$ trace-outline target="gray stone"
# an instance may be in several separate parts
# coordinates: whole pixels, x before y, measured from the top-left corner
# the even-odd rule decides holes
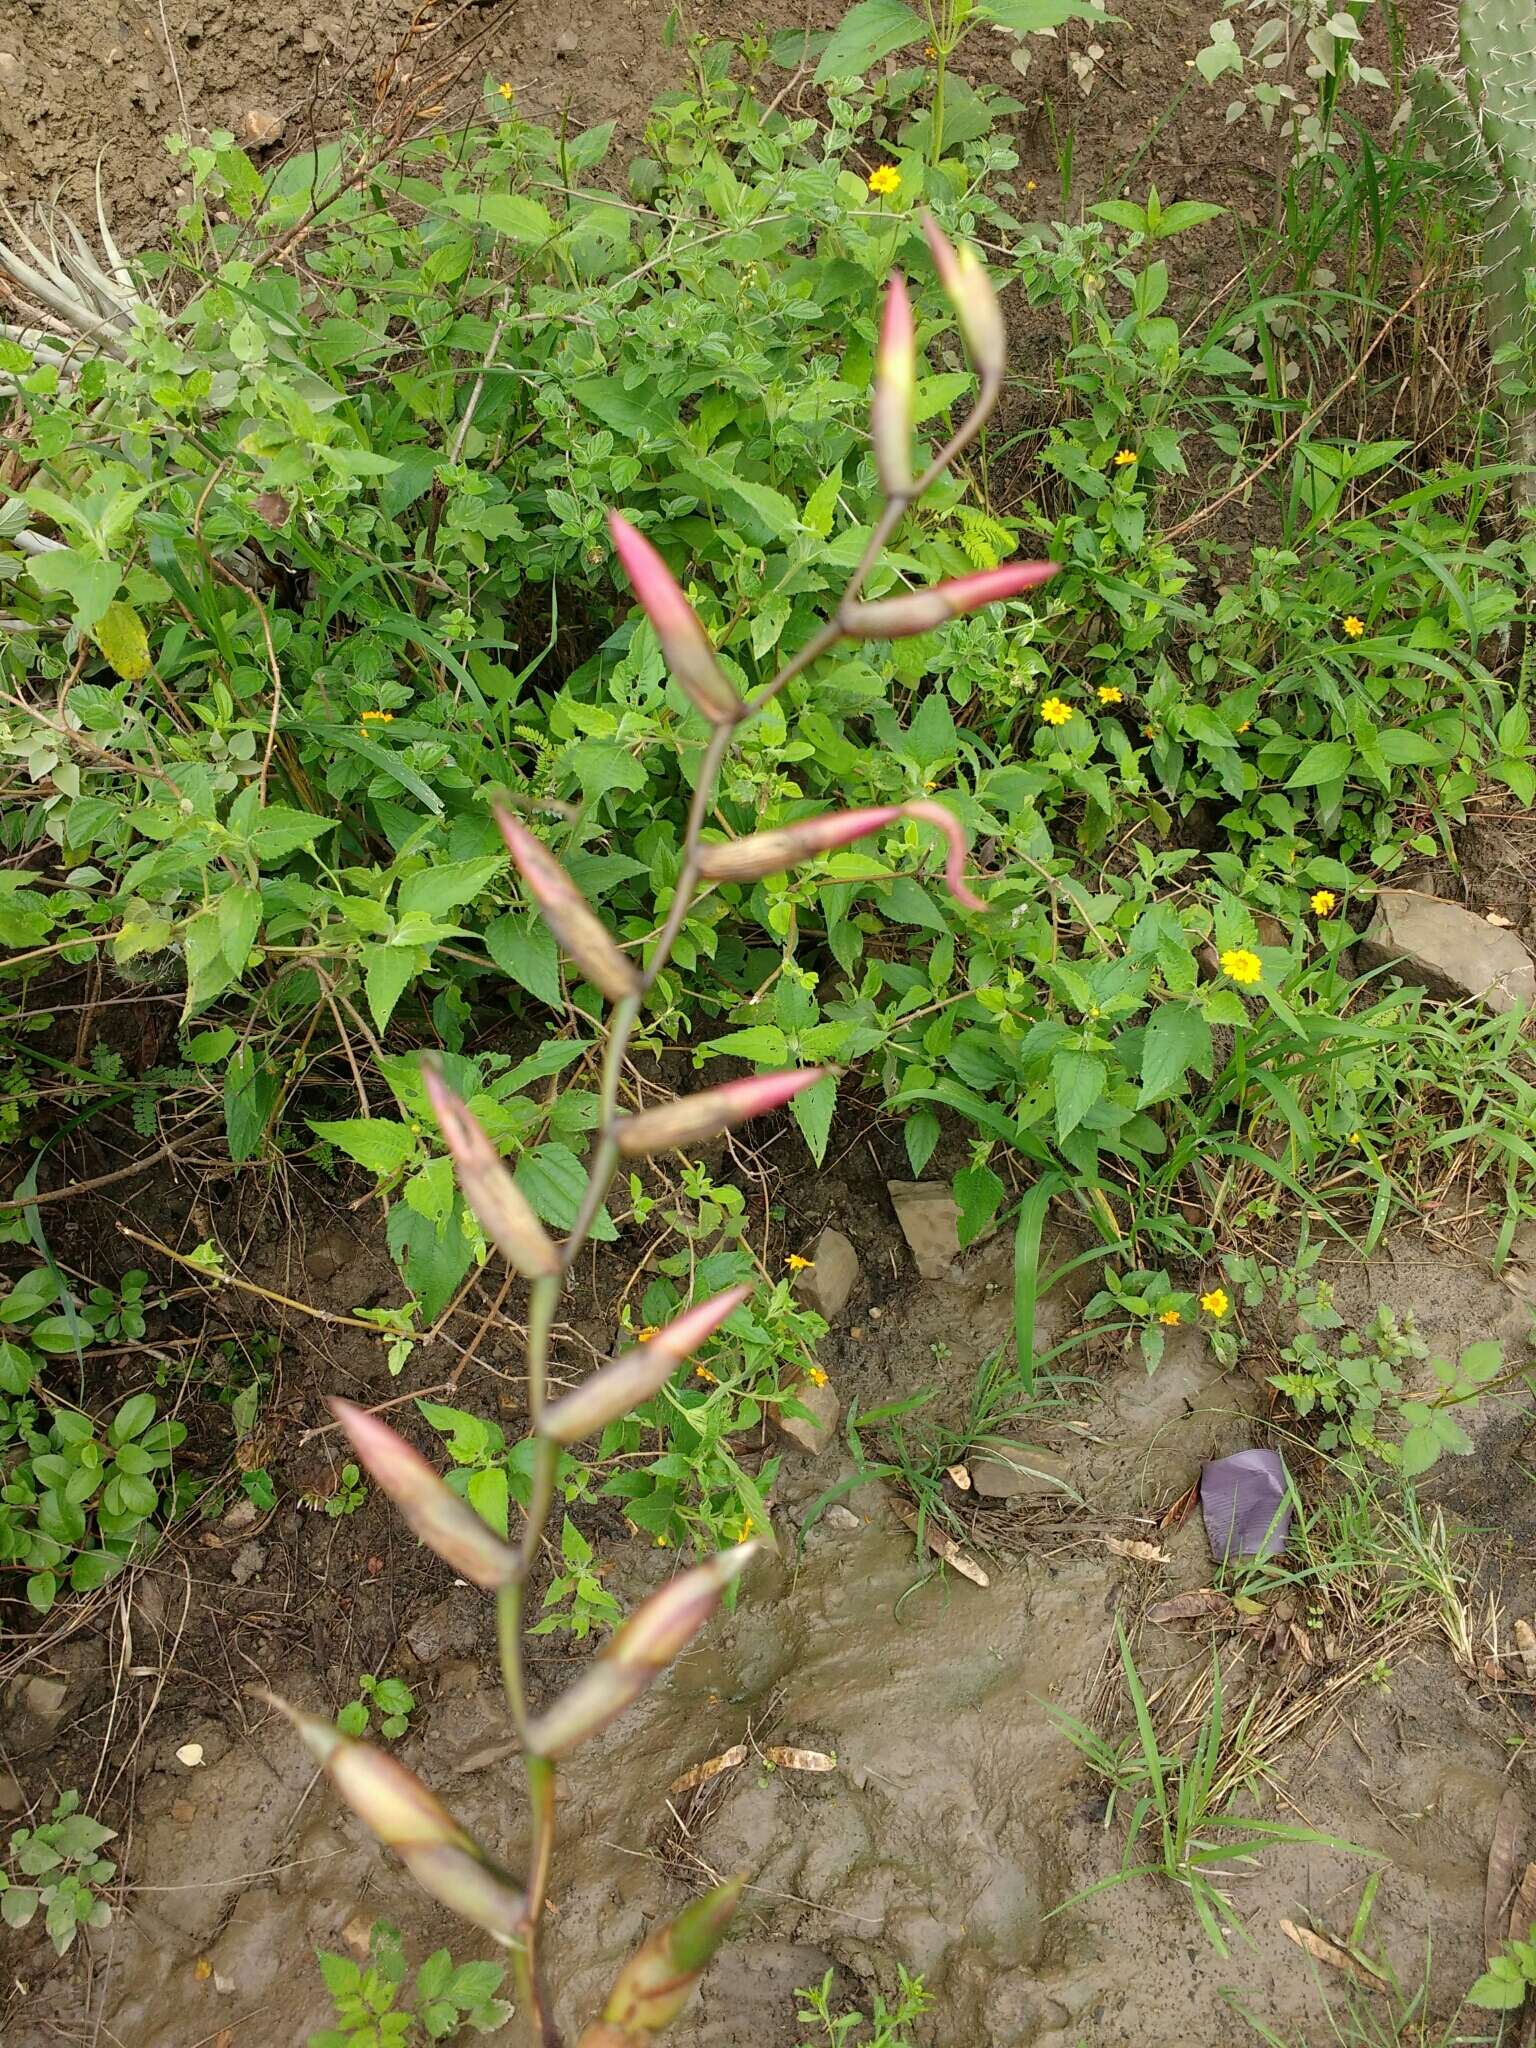
[[[916,1183],[892,1181],[886,1184],[899,1227],[912,1251],[920,1277],[932,1279],[945,1277],[959,1252],[958,1223],[959,1212],[947,1182]]]
[[[474,1658],[456,1658],[441,1664],[436,1675],[438,1696],[442,1698],[471,1698],[480,1691],[482,1682],[481,1668]]]
[[[1433,995],[1455,999],[1478,998],[1491,1010],[1499,1014],[1536,1001],[1536,965],[1514,931],[1488,923],[1474,912],[1448,901],[1408,890],[1388,889],[1378,893],[1372,924],[1357,945],[1357,958],[1362,970],[1393,966],[1405,982],[1423,986]]]
[[[20,1784],[14,1774],[8,1771],[0,1771],[0,1814],[15,1814],[25,1810],[27,1802]]]
[[[43,1720],[57,1720],[63,1713],[68,1696],[68,1683],[62,1679],[36,1675],[27,1682],[24,1692],[24,1704],[27,1710]]]
[[[973,1491],[982,1496],[995,1499],[1027,1498],[1059,1493],[1069,1484],[1066,1461],[1057,1454],[1025,1444],[1012,1447],[995,1445],[988,1451],[967,1460]]]
[[[323,1283],[332,1279],[354,1260],[360,1248],[351,1233],[339,1225],[333,1223],[320,1232],[310,1241],[305,1253],[304,1264],[309,1277]]]
[[[258,1575],[264,1564],[267,1552],[266,1546],[256,1541],[247,1541],[240,1548],[231,1566],[231,1577],[235,1583],[242,1586]]]
[[[860,1265],[854,1246],[843,1232],[833,1227],[822,1229],[811,1250],[811,1265],[794,1274],[794,1292],[799,1300],[830,1323],[838,1319],[860,1277]]]
[[[427,1664],[465,1656],[473,1649],[478,1631],[478,1614],[474,1596],[466,1589],[450,1595],[415,1619],[404,1632],[407,1646],[420,1663]]]
[[[775,1414],[776,1424],[781,1434],[797,1447],[811,1456],[819,1456],[832,1441],[840,1416],[840,1401],[829,1382],[818,1385],[808,1378],[800,1381],[792,1390],[793,1398],[809,1412],[805,1416],[791,1415],[779,1409]]]

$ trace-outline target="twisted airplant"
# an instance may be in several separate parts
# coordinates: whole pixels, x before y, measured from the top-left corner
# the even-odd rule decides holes
[[[1001,315],[981,264],[924,224],[978,379],[977,404],[950,441],[913,477],[915,336],[906,286],[898,275],[887,285],[870,431],[885,506],[834,613],[751,699],[740,697],[679,583],[654,545],[617,511],[609,521],[616,552],[673,677],[711,729],[695,782],[673,902],[642,967],[607,929],[546,844],[507,808],[495,815],[528,896],[588,983],[611,1004],[585,1195],[564,1244],[553,1242],[471,1112],[430,1066],[425,1084],[466,1201],[489,1241],[528,1285],[526,1391],[534,1450],[531,1496],[517,1543],[504,1542],[387,1423],[344,1400],[331,1405],[359,1460],[423,1542],[496,1601],[503,1681],[527,1776],[533,1818],[527,1879],[515,1879],[396,1760],[284,1707],[342,1795],[430,1893],[510,1947],[527,2030],[539,2048],[558,2048],[561,2036],[544,1989],[540,1947],[555,1841],[555,1766],[625,1711],[705,1625],[754,1552],[748,1542],[685,1571],[640,1605],[570,1687],[535,1711],[528,1697],[523,1654],[524,1599],[552,1505],[559,1452],[654,1396],[692,1352],[741,1308],[748,1290],[738,1287],[695,1306],[551,1403],[546,1389],[549,1339],[559,1295],[596,1219],[618,1163],[697,1143],[781,1107],[824,1075],[818,1067],[758,1075],[654,1105],[621,1110],[619,1089],[630,1038],[700,885],[754,881],[909,819],[937,828],[945,837],[947,886],[967,910],[986,908],[965,881],[965,837],[948,809],[927,799],[826,814],[731,841],[704,840],[704,825],[725,753],[739,727],[836,642],[920,633],[974,609],[1036,588],[1055,572],[1051,562],[1014,562],[927,589],[865,602],[862,589],[901,517],[977,436],[1000,393],[1006,355]],[[640,2048],[678,2014],[726,1931],[745,1882],[740,1877],[709,1892],[647,1938],[625,1966],[579,2048]]]

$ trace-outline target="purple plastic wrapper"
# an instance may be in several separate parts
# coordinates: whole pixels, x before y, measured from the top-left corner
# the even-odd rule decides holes
[[[1203,1465],[1200,1484],[1201,1505],[1211,1553],[1218,1562],[1237,1556],[1270,1556],[1285,1550],[1292,1516],[1286,1471],[1279,1454],[1271,1450],[1249,1449]]]

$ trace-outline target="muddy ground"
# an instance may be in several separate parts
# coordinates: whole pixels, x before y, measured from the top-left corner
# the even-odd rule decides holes
[[[1085,1383],[1038,1431],[1074,1493],[1006,1503],[954,1496],[991,1585],[925,1576],[885,1491],[870,1484],[817,1511],[850,1470],[846,1443],[787,1462],[774,1505],[782,1552],[755,1565],[736,1612],[566,1775],[551,1951],[561,2013],[586,2015],[635,1939],[713,1872],[753,1873],[741,1927],[676,2036],[680,2048],[781,2048],[798,2041],[792,1992],[835,1968],[840,1993],[865,2007],[900,1965],[923,1973],[938,2003],[917,2037],[934,2048],[1211,2048],[1249,2038],[1229,1991],[1295,2044],[1330,2039],[1323,2008],[1350,1987],[1310,1961],[1281,1923],[1348,1935],[1367,1878],[1381,1873],[1368,1945],[1416,1984],[1433,1935],[1435,2011],[1447,2013],[1482,1964],[1484,1874],[1500,1801],[1514,1791],[1536,1854],[1536,1796],[1524,1747],[1535,1690],[1505,1651],[1514,1619],[1536,1611],[1525,1391],[1489,1405],[1475,1452],[1425,1487],[1460,1530],[1470,1582],[1461,1611],[1296,1611],[1279,1638],[1231,1619],[1193,1635],[1146,1620],[1147,1607],[1212,1578],[1198,1516],[1168,1519],[1210,1454],[1280,1441],[1305,1493],[1326,1483],[1302,1442],[1276,1433],[1261,1386],[1279,1331],[1224,1376],[1193,1333],[1179,1332],[1155,1378],[1107,1344],[1073,1356]],[[376,1211],[319,1181],[257,1173],[166,1180],[51,1213],[55,1254],[90,1275],[147,1263],[170,1298],[150,1330],[162,1357],[220,1370],[216,1340],[276,1332],[261,1440],[241,1453],[278,1474],[278,1507],[180,1527],[144,1567],[0,1652],[0,1793],[23,1815],[71,1784],[118,1826],[124,1882],[113,1927],[56,1969],[37,1934],[7,1938],[5,2048],[288,2048],[329,2016],[310,1950],[347,1947],[374,1917],[395,1920],[417,1956],[446,1939],[462,1960],[488,1948],[446,1921],[341,1811],[251,1689],[260,1683],[333,1712],[364,1670],[406,1674],[426,1705],[401,1746],[481,1836],[519,1865],[525,1815],[518,1767],[504,1754],[485,1604],[412,1545],[375,1497],[350,1516],[324,1514],[339,1463],[318,1403],[328,1388],[375,1400],[443,1386],[484,1303],[474,1299],[394,1385],[367,1337],[247,1297],[213,1296],[117,1233],[122,1222],[184,1249],[216,1228],[246,1278],[336,1315],[397,1297]],[[276,119],[286,147],[368,109],[409,70],[470,106],[485,73],[512,78],[530,115],[620,120],[631,139],[650,95],[680,75],[652,0],[570,0],[564,8],[245,5],[245,0],[9,0],[0,19],[0,193],[84,195],[97,154],[119,229],[147,238],[177,197],[165,130]],[[1234,1954],[1218,1957],[1177,1892],[1146,1878],[1053,1910],[1118,1867],[1121,1836],[1051,1710],[1123,1729],[1113,1645],[1118,1615],[1170,1730],[1218,1645],[1234,1712],[1258,1693],[1288,1732],[1253,1753],[1266,1811],[1359,1847],[1282,1846],[1230,1871]],[[960,1412],[977,1365],[1008,1340],[1013,1272],[1003,1243],[972,1249],[944,1279],[919,1280],[885,1190],[905,1169],[887,1133],[856,1126],[841,1136],[825,1176],[802,1179],[790,1133],[737,1160],[770,1265],[833,1221],[855,1240],[862,1277],[822,1356],[845,1409],[938,1384],[941,1410]],[[1092,197],[1168,110],[1212,9],[1135,1],[1086,100],[1066,69],[1080,30],[1037,56],[1015,124],[1026,171],[1053,178],[1044,101],[1072,107],[1081,194]],[[1347,1313],[1411,1307],[1443,1347],[1499,1334],[1515,1364],[1528,1358],[1530,1268],[1495,1279],[1475,1229],[1448,1219],[1396,1240],[1368,1269],[1331,1263]],[[1182,101],[1157,142],[1159,183],[1267,218],[1272,163],[1212,94]],[[572,1374],[607,1344],[638,1247],[622,1246],[589,1269],[558,1348]],[[515,1328],[495,1323],[453,1397],[515,1425],[521,1411]],[[193,1470],[232,1482],[227,1415],[196,1372],[181,1393]],[[587,1528],[626,1599],[658,1581],[672,1563],[597,1514]],[[688,11],[696,29],[828,24],[838,7],[708,3]],[[743,1742],[750,1756],[699,1794],[667,1794],[683,1772]],[[766,1768],[758,1748],[808,1746],[838,1760],[819,1776]],[[570,1660],[554,1639],[534,1662],[539,1685],[557,1689]],[[153,1353],[123,1359],[121,1395],[155,1370]],[[1066,1288],[1050,1298],[1048,1338],[1076,1313]],[[1117,1554],[1106,1539],[1163,1547],[1166,1563]]]

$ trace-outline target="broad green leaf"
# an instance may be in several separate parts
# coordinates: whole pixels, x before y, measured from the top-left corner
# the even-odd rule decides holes
[[[837,1099],[837,1077],[829,1073],[793,1099],[790,1108],[818,1168],[824,1160]]]
[[[733,518],[740,519],[750,537],[761,542],[786,541],[797,531],[798,521],[794,505],[782,493],[763,483],[739,477],[714,456],[691,453],[678,464],[683,475],[696,484],[708,500],[721,502]]]
[[[861,75],[883,57],[926,38],[928,31],[926,21],[902,0],[860,0],[840,21],[823,53],[814,76],[817,83]]]
[[[1071,19],[1103,20],[1103,14],[1088,0],[977,0],[975,12],[982,18],[1021,35],[1052,29]]]
[[[376,944],[367,948],[364,981],[367,998],[375,1027],[381,1032],[386,1029],[395,1008],[406,988],[421,970],[422,956],[415,947],[397,947]]]
[[[531,912],[509,912],[493,921],[485,931],[485,944],[494,962],[538,1000],[557,1010],[564,1007],[557,943],[548,928]]]
[[[967,1166],[953,1177],[953,1191],[959,1209],[958,1240],[962,1248],[976,1241],[993,1224],[1006,1192],[1003,1180],[985,1164]]]
[[[66,593],[72,601],[76,623],[83,632],[92,633],[114,598],[121,580],[119,565],[66,548],[55,550],[29,558],[26,571],[34,585],[46,594]]]
[[[126,602],[116,601],[107,605],[92,630],[92,636],[116,674],[125,680],[136,681],[147,675],[150,667],[149,647],[144,625],[133,607]]]
[[[117,1412],[109,1428],[108,1435],[114,1445],[123,1444],[142,1434],[154,1419],[156,1403],[152,1395],[141,1393],[130,1397]]]
[[[1187,1004],[1165,1002],[1154,1012],[1145,1030],[1142,1049],[1141,1084],[1137,1107],[1142,1108],[1183,1091],[1185,1072],[1192,1066],[1209,1079],[1212,1069],[1212,1044],[1209,1024],[1201,1011]]]
[[[418,1151],[417,1137],[406,1124],[388,1118],[329,1121],[309,1119],[310,1128],[319,1138],[336,1146],[357,1162],[382,1177],[398,1173]]]
[[[1315,742],[1307,751],[1284,785],[1288,788],[1314,787],[1341,780],[1347,773],[1354,757],[1354,748],[1344,741]]]
[[[541,243],[552,239],[556,231],[551,216],[542,204],[524,195],[502,192],[485,191],[478,193],[438,193],[437,198],[444,207],[467,220],[484,225],[513,240],[528,243]]]
[[[476,901],[493,880],[508,864],[504,855],[490,855],[466,861],[440,864],[409,876],[400,886],[397,897],[397,909],[403,915],[419,911],[435,918]]]
[[[1103,1095],[1106,1084],[1106,1069],[1100,1055],[1080,1050],[1067,1049],[1056,1053],[1050,1065],[1055,1091],[1056,1123],[1058,1141],[1067,1139],[1078,1126],[1086,1114]]]
[[[217,919],[221,951],[231,974],[238,976],[246,966],[261,922],[262,908],[259,892],[247,884],[235,883],[224,891],[218,900]]]
[[[586,1184],[586,1169],[573,1151],[561,1143],[547,1143],[520,1158],[513,1177],[540,1217],[556,1230],[567,1230],[573,1225]],[[618,1235],[606,1211],[602,1210],[591,1236],[601,1241],[610,1241]]]
[[[246,1042],[235,1052],[226,1070],[224,1092],[226,1138],[231,1159],[239,1164],[254,1157],[278,1098],[280,1083],[265,1054]]]

